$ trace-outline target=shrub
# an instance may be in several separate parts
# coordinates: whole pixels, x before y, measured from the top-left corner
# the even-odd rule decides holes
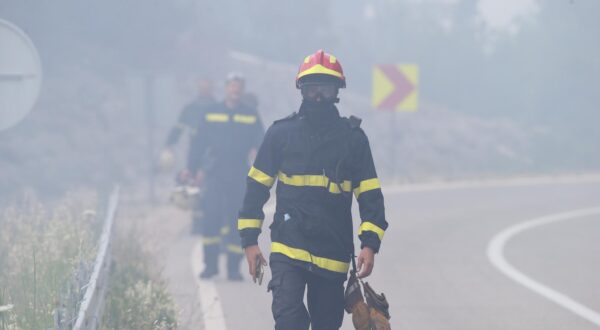
[[[21,202],[16,203],[0,212],[0,302],[13,304],[14,308],[6,326],[24,329],[44,329],[54,326],[54,311],[59,304],[64,304],[68,294],[80,295],[77,286],[73,284],[73,280],[82,269],[88,267],[95,255],[95,229],[99,223],[93,212],[85,212],[91,209],[95,209],[96,199],[94,195],[89,193],[77,193],[66,197],[55,203],[52,208],[44,206],[31,195],[24,197]]]
[[[106,329],[173,329],[177,327],[175,307],[172,297],[168,294],[165,282],[160,278],[160,274],[152,268],[152,258],[142,247],[139,241],[133,238],[137,237],[132,229],[130,233],[117,233],[113,248],[113,257],[114,262],[110,280],[110,289],[108,294],[102,327]]]

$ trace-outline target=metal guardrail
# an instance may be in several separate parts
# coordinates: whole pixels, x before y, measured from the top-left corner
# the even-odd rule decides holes
[[[9,305],[0,306],[0,313],[7,312],[13,309],[14,306],[9,304]]]
[[[14,306],[9,304],[9,305],[0,306],[0,329],[6,329],[7,325],[6,323],[7,321],[6,317],[11,310],[12,310]]]
[[[5,316],[12,310],[14,306],[10,304],[6,305],[0,306],[0,329],[5,329],[7,325],[5,323],[6,321]]]
[[[113,191],[109,199],[107,212],[102,233],[99,242],[99,247],[94,266],[93,271],[88,282],[85,286],[86,290],[80,305],[73,330],[95,330],[99,328],[102,318],[106,293],[108,286],[108,282],[110,273],[112,233],[114,220],[119,202],[119,187],[117,186]]]

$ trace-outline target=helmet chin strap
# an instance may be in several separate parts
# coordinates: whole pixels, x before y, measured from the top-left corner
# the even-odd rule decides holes
[[[339,103],[340,99],[336,96],[335,98],[330,99],[326,99],[322,97],[321,97],[320,101],[319,101],[312,99],[312,100],[305,97],[303,97],[303,101],[307,102],[307,103],[315,105],[320,104],[334,104]]]
[[[336,99],[327,100],[323,100],[319,101],[307,99],[303,99],[303,104],[313,109],[314,110],[324,109],[332,107],[335,103],[339,102],[339,98],[334,98]]]

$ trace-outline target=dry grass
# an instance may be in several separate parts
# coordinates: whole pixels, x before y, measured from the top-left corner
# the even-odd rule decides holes
[[[168,293],[166,284],[151,252],[142,245],[142,236],[138,227],[118,226],[114,238],[113,255],[114,265],[110,280],[110,289],[107,299],[106,307],[102,324],[102,329],[177,329],[176,309],[172,296]],[[130,223],[131,219],[121,217],[119,223]]]
[[[73,279],[82,265],[89,265],[94,258],[96,237],[94,233],[99,221],[90,210],[96,210],[96,198],[94,194],[86,192],[68,195],[51,207],[44,206],[31,195],[26,196],[18,203],[0,212],[0,305],[7,303],[14,304],[14,309],[9,315],[3,327],[11,329],[44,329],[54,326],[53,314],[56,307],[69,299],[64,296],[79,289],[73,286]]]
[[[13,310],[0,316],[0,330],[11,329],[45,329],[54,327],[54,311],[59,307],[67,321],[74,318],[82,295],[80,288],[87,280],[93,264],[103,219],[96,216],[97,196],[88,192],[78,192],[55,202],[50,206],[44,205],[30,194],[0,212],[0,305],[14,304]],[[113,232],[113,263],[102,328],[107,329],[173,329],[177,327],[175,307],[151,255],[143,248],[135,228]],[[128,220],[116,218],[118,222]]]

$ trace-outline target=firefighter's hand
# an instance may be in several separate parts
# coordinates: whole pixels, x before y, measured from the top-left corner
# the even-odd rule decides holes
[[[364,278],[370,275],[373,269],[374,265],[374,258],[375,252],[369,247],[364,246],[362,249],[358,257],[357,263],[358,277],[360,278]]]
[[[189,170],[188,169],[184,169],[180,171],[177,176],[176,179],[177,184],[182,184],[180,185],[186,184],[188,183],[191,177],[191,174]]]
[[[247,260],[249,267],[249,273],[254,279],[256,275],[256,261],[259,257],[262,263],[262,264],[266,266],[268,264],[263,256],[261,251],[258,245],[252,245],[250,246],[249,246],[244,249]]]

